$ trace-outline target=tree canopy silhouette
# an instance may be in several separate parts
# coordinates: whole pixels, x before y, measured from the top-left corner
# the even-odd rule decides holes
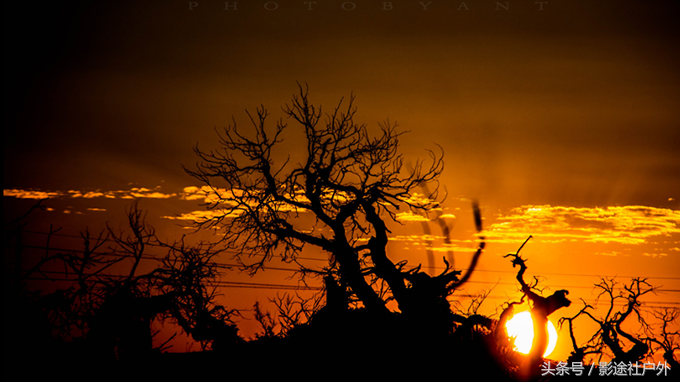
[[[189,174],[205,183],[209,188],[208,205],[211,215],[201,222],[201,226],[220,227],[224,235],[221,239],[226,246],[237,251],[239,259],[253,272],[260,270],[274,256],[281,256],[284,261],[294,261],[307,244],[329,253],[329,265],[324,270],[326,289],[333,283],[350,296],[336,301],[355,301],[370,311],[388,313],[386,302],[395,299],[402,314],[415,319],[425,316],[429,317],[431,328],[434,317],[445,317],[442,324],[450,328],[451,314],[447,296],[469,277],[469,273],[459,279],[460,272],[447,267],[440,275],[430,275],[421,271],[419,266],[406,270],[406,261],[394,262],[387,253],[389,223],[397,221],[397,211],[427,212],[440,206],[437,187],[425,195],[416,192],[423,183],[436,182],[443,169],[443,153],[429,151],[430,161],[418,161],[407,170],[398,148],[402,133],[389,121],[380,124],[380,133],[372,137],[366,125],[355,122],[354,96],[340,102],[329,114],[323,114],[321,107],[310,104],[307,87],[299,85],[299,92],[283,110],[288,119],[304,131],[304,141],[296,146],[287,146],[288,150],[302,150],[303,160],[292,166],[290,159],[277,162],[273,153],[283,145],[283,134],[291,127],[281,119],[272,127],[268,126],[268,111],[263,107],[258,108],[255,115],[248,113],[252,127],[247,133],[234,124],[218,132],[221,148],[205,151],[196,146],[195,151],[201,160],[194,169],[184,168]],[[479,209],[475,207],[478,229],[482,229]],[[472,268],[482,252],[483,242],[474,257]],[[262,256],[256,262],[245,264],[248,257]]]

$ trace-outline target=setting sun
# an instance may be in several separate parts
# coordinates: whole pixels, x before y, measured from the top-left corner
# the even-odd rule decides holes
[[[506,328],[508,336],[516,338],[514,339],[515,350],[526,355],[530,352],[534,335],[533,330],[533,324],[531,315],[529,311],[524,311],[513,316],[506,324]],[[545,357],[552,353],[556,345],[558,335],[555,327],[553,323],[548,320],[548,344],[545,353],[542,355]]]

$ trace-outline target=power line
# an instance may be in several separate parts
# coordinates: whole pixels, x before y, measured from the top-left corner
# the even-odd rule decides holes
[[[578,273],[542,272],[541,275],[556,276],[586,277],[609,278],[631,278],[654,279],[676,280],[680,280],[680,277],[641,276],[615,275],[590,274]],[[53,233],[30,230],[23,230],[23,232],[64,237],[82,239],[82,236],[72,235],[60,233]],[[511,274],[515,274],[515,271],[503,270],[490,270],[474,269],[474,272],[504,273]],[[320,261],[327,262],[328,258],[320,258],[300,256],[295,258],[301,260]],[[219,252],[229,253],[237,255],[241,254],[240,252],[233,250],[222,250]],[[108,238],[102,238],[102,241],[108,241],[115,242],[115,240]],[[468,268],[462,268],[456,270],[465,271],[471,270]],[[433,268],[442,270],[446,268],[437,266]],[[75,250],[66,250],[64,251],[79,252]],[[275,270],[286,270],[288,269],[281,268]],[[39,247],[39,249],[47,249],[44,247]],[[271,266],[267,268],[274,270]],[[228,265],[231,266],[241,266],[239,265]]]
[[[272,289],[301,290],[322,290],[322,286],[298,285],[284,284],[266,283],[218,280],[206,282],[206,285],[211,286],[234,288]],[[78,281],[78,279],[65,277],[61,278],[51,278],[46,276],[40,277],[33,276],[26,279],[34,280],[72,282]],[[471,298],[482,297],[478,294],[472,294],[454,293],[450,297],[467,297]],[[680,302],[654,301],[645,301],[644,304],[669,304],[680,305]],[[501,299],[509,300],[509,296],[492,295],[488,295],[484,298]],[[127,276],[121,275],[106,275],[106,277],[113,278],[124,278]],[[44,271],[45,274],[61,274],[64,272],[56,271]],[[584,299],[584,301],[597,303],[600,299]],[[617,300],[615,305],[626,305],[623,301],[619,304]],[[93,274],[86,274],[86,276],[93,276]]]
[[[641,276],[609,275],[583,274],[569,273],[542,272],[541,275],[556,276],[574,276],[581,277],[614,278],[633,278],[648,279],[671,280],[680,280],[680,277]],[[28,248],[55,251],[80,253],[84,253],[84,250],[28,245],[23,245],[24,248]],[[132,258],[135,256],[128,254],[123,254],[112,252],[91,251],[91,254],[105,255],[126,258]],[[299,272],[301,269],[265,266],[263,270],[275,270]],[[512,271],[500,270],[492,270],[474,269],[473,272],[480,272],[516,274]],[[239,264],[221,263],[216,261],[216,265],[228,268],[241,267],[244,265]],[[149,255],[142,255],[142,259],[161,261],[165,258]],[[313,258],[300,256],[295,259],[302,260],[327,261],[327,259]],[[222,252],[238,254],[238,251],[223,250]],[[469,267],[456,270],[464,271],[468,271]],[[446,269],[443,267],[434,267],[434,269]],[[159,249],[164,247],[157,246]],[[77,236],[68,236],[72,238]],[[575,287],[579,289],[584,287]]]
[[[466,282],[472,284],[497,285],[507,285],[512,286],[516,285],[515,283],[505,282],[479,281],[471,280]],[[594,286],[559,285],[553,285],[552,288],[575,289],[593,289]],[[265,269],[293,272],[300,272],[300,269],[280,267],[268,267]],[[241,266],[237,264],[223,263],[216,263],[217,266],[228,269],[237,268]],[[111,253],[99,253],[99,254],[125,258],[133,258],[133,256],[131,255]],[[656,292],[671,293],[676,293],[680,292],[680,289],[657,289]],[[154,256],[144,255],[141,258],[152,260],[161,261],[162,259]],[[44,249],[44,247],[32,246],[25,246],[29,248]],[[68,250],[56,248],[51,248],[56,251],[62,250],[67,252]],[[83,251],[70,251],[73,252],[85,252]],[[29,270],[21,270],[23,273]]]
[[[250,283],[221,280],[216,282],[222,286],[237,287],[241,287],[245,288],[248,285],[253,288],[264,289],[295,289],[294,286],[281,284]],[[516,283],[482,281],[476,281],[472,280],[466,282],[471,284],[500,285],[515,286]],[[25,280],[61,281],[78,281],[78,279],[70,278],[55,279],[47,277],[41,278],[29,277]],[[569,286],[553,285],[552,288],[573,289],[592,289],[596,286]],[[680,289],[656,289],[655,292],[666,293],[676,293],[680,292]],[[63,271],[37,271],[35,272],[46,274],[63,274]],[[99,276],[113,278],[122,277],[126,277],[128,276],[118,275],[104,274]],[[280,268],[280,270],[291,271],[299,271],[291,268]],[[95,274],[84,274],[84,276],[95,276]],[[21,272],[27,272],[28,270],[22,269]],[[226,266],[229,268],[237,265]],[[304,289],[315,289],[305,287]]]
[[[222,288],[235,288],[256,289],[279,290],[314,291],[319,291],[323,289],[322,287],[306,286],[283,284],[273,284],[223,281],[208,283],[209,286],[216,286]],[[643,301],[644,307],[653,308],[667,308],[674,309],[680,305],[680,302],[656,301]],[[29,280],[58,281],[77,281],[77,279],[64,278],[58,279],[42,277],[30,277]],[[449,298],[478,298],[483,296],[471,294],[457,294],[453,293]],[[584,301],[592,305],[599,306],[605,305],[609,306],[610,302],[588,299]],[[499,295],[486,295],[483,299],[489,299],[509,301],[511,298]],[[624,302],[616,302],[612,305],[619,307],[626,306]]]
[[[24,248],[38,249],[49,251],[80,253],[85,253],[85,250],[76,250],[63,248],[29,245],[23,245]],[[636,278],[632,276],[607,276],[586,274],[554,273],[542,273],[542,275],[550,275],[573,276],[583,277]],[[88,253],[123,258],[135,258],[130,254],[115,253],[113,249],[111,252],[92,251]],[[44,235],[50,235],[82,239],[82,236],[26,230],[26,232]],[[300,269],[293,268],[266,266],[263,270],[273,270],[291,272],[300,272]],[[238,264],[214,262],[219,267],[229,269],[242,267],[244,265]],[[513,274],[516,272],[503,270],[483,270],[475,269],[474,272],[508,273]],[[514,283],[504,283],[484,281],[468,281],[468,283],[487,284],[514,285]],[[141,258],[147,260],[163,261],[166,257],[161,257],[150,255],[142,255]],[[650,276],[648,277],[636,277],[643,279],[653,279],[680,280],[680,277],[662,277]],[[553,287],[563,288],[584,289],[592,289],[592,286],[561,286],[557,285]],[[296,258],[302,260],[327,261],[327,259],[323,259],[300,256]],[[658,292],[664,292],[675,293],[680,292],[678,289],[659,289]],[[222,250],[222,252],[233,253],[238,254],[238,251]],[[115,242],[115,240],[102,237],[101,241],[111,241]],[[435,269],[445,269],[442,267],[435,267]],[[462,271],[466,271],[470,269],[459,269]],[[153,246],[160,248],[166,248],[159,246]]]

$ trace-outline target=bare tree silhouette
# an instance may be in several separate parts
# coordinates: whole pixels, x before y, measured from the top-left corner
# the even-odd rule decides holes
[[[254,272],[265,267],[266,262],[276,255],[287,261],[294,261],[306,245],[312,245],[328,253],[330,259],[325,274],[332,277],[325,284],[345,289],[350,298],[377,315],[390,313],[385,303],[394,298],[404,317],[414,322],[425,323],[421,328],[435,332],[450,332],[452,325],[450,306],[446,298],[457,287],[468,279],[484,246],[483,241],[474,257],[470,271],[459,280],[460,273],[449,266],[440,274],[432,276],[420,271],[420,266],[405,271],[406,261],[395,263],[387,254],[389,222],[397,222],[397,210],[427,211],[439,206],[437,189],[424,196],[416,192],[422,183],[436,182],[443,168],[442,156],[430,151],[431,162],[428,166],[419,160],[410,172],[404,168],[402,156],[398,151],[400,133],[390,121],[380,124],[381,134],[372,138],[367,127],[354,121],[356,111],[353,95],[345,106],[342,101],[324,118],[321,108],[310,104],[307,88],[300,85],[299,92],[283,110],[289,119],[298,124],[304,132],[304,141],[300,144],[305,158],[297,164],[291,166],[288,160],[275,164],[274,151],[279,148],[288,125],[279,120],[273,129],[267,128],[268,111],[263,107],[258,108],[255,116],[249,114],[254,134],[246,134],[234,124],[219,134],[221,149],[205,151],[196,146],[195,151],[201,160],[194,169],[184,168],[189,174],[205,183],[210,189],[208,208],[212,215],[200,223],[203,227],[221,227],[225,246],[239,252],[238,256],[246,268]],[[479,210],[475,205],[476,225],[481,229]],[[258,257],[258,261],[247,263],[249,257]],[[304,219],[308,217],[314,221],[310,224]]]
[[[663,308],[654,310],[653,314],[656,319],[660,321],[660,331],[657,333],[650,325],[646,331],[648,336],[646,340],[653,352],[659,351],[663,351],[663,356],[666,361],[671,367],[671,369],[680,370],[680,363],[676,354],[680,353],[680,331],[671,332],[669,327],[679,319],[680,315],[680,309],[674,308]]]
[[[24,230],[28,224],[29,216],[37,211],[46,209],[41,199],[25,214],[7,224],[5,232],[6,250],[10,249],[15,257],[10,269],[5,263],[4,291],[5,299],[4,333],[5,357],[8,363],[16,367],[28,367],[27,360],[42,359],[46,367],[57,364],[66,358],[66,347],[73,351],[73,346],[66,346],[83,339],[89,329],[88,325],[98,307],[104,292],[102,288],[95,286],[105,275],[105,271],[121,260],[108,258],[98,251],[105,245],[108,236],[104,231],[95,237],[87,230],[80,232],[83,248],[78,252],[56,252],[50,248],[50,243],[54,235],[61,231],[50,226],[46,237],[45,250],[38,258],[26,256],[25,249],[35,243],[24,243]],[[42,280],[46,283],[53,283],[62,287],[47,293],[29,286],[37,280]],[[66,286],[58,283],[65,278],[72,281]]]
[[[242,340],[238,335],[236,327],[230,319],[235,312],[215,303],[215,288],[210,286],[219,276],[217,263],[212,259],[220,252],[205,244],[185,246],[183,240],[172,244],[161,243],[156,236],[154,228],[146,223],[145,214],[134,202],[126,212],[128,222],[125,228],[117,231],[111,227],[97,235],[93,235],[87,230],[81,232],[82,250],[59,252],[49,251],[49,239],[57,230],[50,229],[45,254],[26,270],[18,273],[15,302],[43,318],[41,328],[63,344],[71,344],[68,351],[85,365],[118,362],[125,364],[146,362],[161,351],[166,344],[153,343],[155,334],[151,323],[157,320],[172,320],[196,340],[215,350],[229,349]],[[26,282],[36,276],[59,287],[53,292],[29,291]],[[169,251],[165,258],[160,259],[148,253],[150,248]]]
[[[579,346],[574,333],[573,328],[574,324],[573,323],[576,318],[582,313],[580,311],[576,316],[572,317],[564,317],[560,318],[559,323],[561,329],[565,322],[568,322],[570,339],[572,344],[573,349],[567,361],[571,364],[571,362],[584,362],[587,355],[592,354],[601,354],[601,351],[598,346],[589,344],[587,342],[584,346]],[[589,307],[589,305],[585,305]]]
[[[533,236],[529,236],[516,253],[507,255],[504,257],[511,257],[513,266],[520,266],[516,278],[520,284],[522,292],[532,304],[531,312],[534,330],[534,335],[531,349],[528,360],[523,372],[525,378],[534,378],[538,372],[540,364],[548,343],[548,334],[547,330],[548,316],[560,308],[570,306],[571,302],[565,297],[569,292],[566,290],[559,290],[547,297],[541,296],[534,291],[537,282],[531,286],[526,283],[524,279],[524,273],[527,271],[526,260],[521,258],[519,253],[523,247]]]
[[[599,291],[598,297],[606,296],[609,301],[609,306],[604,316],[596,317],[591,311],[594,307],[584,302],[584,306],[577,315],[569,319],[570,323],[579,316],[584,315],[599,325],[599,329],[581,349],[594,349],[602,354],[610,354],[614,362],[636,362],[645,358],[650,353],[650,343],[643,338],[629,333],[622,328],[623,323],[632,315],[636,316],[639,323],[644,327],[648,326],[640,311],[641,303],[640,298],[646,294],[654,292],[655,288],[644,279],[636,278],[632,279],[629,285],[624,285],[622,289],[617,291],[617,282],[613,279],[603,279],[595,286]],[[615,311],[615,304],[619,300],[625,300],[624,310]],[[632,345],[629,349],[625,349]]]

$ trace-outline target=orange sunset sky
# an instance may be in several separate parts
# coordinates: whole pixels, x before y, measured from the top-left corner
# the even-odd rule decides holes
[[[555,312],[551,320],[574,315],[582,306],[581,299],[594,304],[593,285],[603,277],[615,277],[624,284],[632,277],[645,277],[660,290],[644,298],[648,307],[680,307],[680,57],[677,21],[680,8],[675,1],[443,1],[236,1],[225,10],[225,1],[170,1],[81,1],[35,6],[20,2],[5,5],[4,222],[21,215],[40,198],[49,209],[32,215],[25,238],[43,254],[48,226],[64,227],[49,246],[75,250],[80,244],[77,233],[89,226],[94,233],[108,225],[123,228],[125,208],[136,198],[160,237],[173,238],[191,231],[182,227],[204,216],[202,185],[182,170],[195,164],[194,144],[206,149],[217,147],[215,130],[235,122],[244,129],[249,125],[246,112],[264,104],[272,113],[271,122],[282,117],[281,108],[297,90],[297,82],[309,84],[310,100],[330,111],[343,96],[356,95],[357,120],[377,132],[379,122],[389,119],[406,131],[400,146],[408,163],[429,158],[426,150],[443,150],[445,166],[439,185],[448,195],[441,209],[426,216],[404,212],[392,226],[389,256],[436,271],[444,269],[443,256],[453,259],[456,268],[466,269],[477,244],[470,200],[479,200],[488,246],[470,282],[451,296],[454,308],[467,309],[472,295],[490,293],[479,312],[498,315],[502,303],[520,297],[513,267],[503,255],[515,251],[529,235],[533,236],[521,252],[528,261],[527,277],[539,276],[546,293],[568,288],[572,306]],[[263,273],[250,277],[234,268],[223,275],[224,304],[244,312],[238,323],[242,334],[251,337],[259,329],[250,316],[255,300],[272,310],[267,299],[304,286],[294,275],[295,265],[273,261]],[[292,122],[278,159],[293,158],[302,143]],[[301,263],[322,267],[327,256],[308,248]],[[594,331],[585,319],[575,322],[577,340],[586,341]],[[553,358],[566,358],[571,348],[566,336],[561,338]],[[447,245],[441,223],[452,229]],[[221,261],[225,266],[236,264],[227,255]],[[184,351],[188,345],[179,342],[173,350]],[[321,286],[318,280],[309,279],[311,289]]]

